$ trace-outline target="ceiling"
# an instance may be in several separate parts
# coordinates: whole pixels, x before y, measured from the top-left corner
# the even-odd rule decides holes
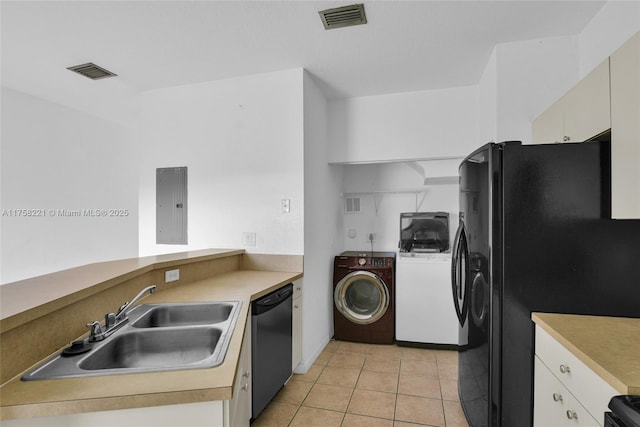
[[[100,1],[1,1],[1,35],[2,85],[82,110],[95,111],[97,99],[105,106],[148,90],[302,67],[311,73],[329,98],[353,97],[461,86],[477,84],[494,46],[499,43],[538,38],[579,34],[605,3],[597,0],[543,1],[463,1],[451,0],[429,1],[364,1],[368,24],[325,31],[318,14],[320,10],[355,3],[351,1]],[[69,71],[65,67],[93,62],[117,74],[116,78],[92,81]]]

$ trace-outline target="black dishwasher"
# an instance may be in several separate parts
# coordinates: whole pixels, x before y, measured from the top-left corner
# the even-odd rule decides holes
[[[289,284],[257,300],[252,303],[252,332],[252,420],[257,417],[283,386],[292,374],[292,303],[293,285]]]

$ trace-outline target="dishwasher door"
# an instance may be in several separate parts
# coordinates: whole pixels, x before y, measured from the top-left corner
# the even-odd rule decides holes
[[[292,303],[293,285],[289,284],[257,300],[252,303],[252,419],[255,419],[275,396],[292,375]]]

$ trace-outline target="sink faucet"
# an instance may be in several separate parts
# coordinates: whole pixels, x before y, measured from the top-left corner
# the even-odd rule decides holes
[[[111,317],[112,314],[116,324],[123,321],[127,319],[127,314],[135,303],[138,301],[148,292],[151,294],[155,293],[157,288],[154,284],[142,290],[131,300],[125,303],[121,306],[116,314],[110,313],[107,316]]]
[[[105,315],[105,322],[103,327],[98,320],[85,325],[90,329],[89,343],[103,340],[129,321],[127,313],[132,309],[134,304],[138,302],[148,291],[151,294],[155,293],[157,289],[155,285],[153,285],[143,289],[132,299],[126,302],[118,309],[117,313],[109,313]]]

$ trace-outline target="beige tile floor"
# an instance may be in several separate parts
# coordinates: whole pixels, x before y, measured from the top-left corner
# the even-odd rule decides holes
[[[330,341],[307,374],[294,376],[254,422],[251,427],[410,427],[425,426],[468,427],[457,396],[457,352],[403,347],[334,341]]]

